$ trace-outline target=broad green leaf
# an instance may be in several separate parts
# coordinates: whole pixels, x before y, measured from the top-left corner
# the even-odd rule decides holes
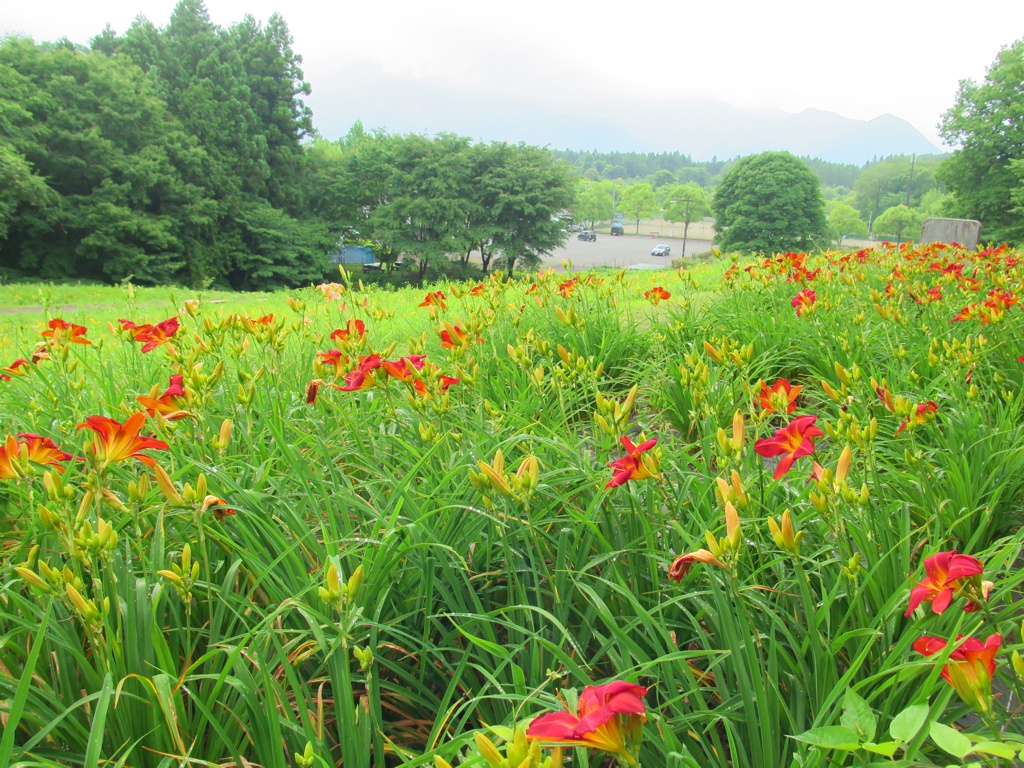
[[[987,741],[983,741],[975,744],[969,753],[979,753],[1008,759],[1012,759],[1016,755],[1016,750],[1011,746],[997,742]]]
[[[900,743],[896,741],[890,741],[879,743],[865,743],[861,746],[866,751],[892,758],[899,747]]]
[[[792,738],[821,748],[836,749],[851,751],[860,748],[860,740],[857,735],[852,729],[842,726],[830,726],[809,730]]]
[[[929,708],[928,704],[916,704],[905,709],[896,715],[889,727],[889,731],[892,738],[901,742],[909,742],[918,734],[928,718]]]
[[[851,688],[848,688],[845,696],[842,715],[840,721],[842,725],[856,731],[862,739],[870,740],[874,738],[877,722],[876,716],[866,701]]]
[[[929,735],[940,748],[958,758],[963,759],[971,750],[971,743],[969,739],[958,731],[947,725],[937,722],[930,723]]]

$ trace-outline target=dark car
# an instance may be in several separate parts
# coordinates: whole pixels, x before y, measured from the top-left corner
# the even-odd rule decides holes
[[[620,236],[624,235],[624,226],[620,223],[614,223],[611,227],[611,235],[615,236],[616,235]]]
[[[663,244],[659,244],[652,249],[651,254],[653,256],[658,256],[660,257],[669,256],[670,252],[670,246]]]
[[[597,238],[596,232],[587,230],[584,230],[577,235],[578,240],[594,242]]]

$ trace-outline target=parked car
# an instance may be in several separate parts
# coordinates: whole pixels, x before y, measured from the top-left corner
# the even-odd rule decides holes
[[[584,230],[577,235],[578,240],[594,242],[597,238],[596,232],[587,230]]]
[[[651,256],[666,257],[670,255],[670,246],[663,244],[659,244],[652,249]]]
[[[616,222],[611,225],[611,235],[615,236],[616,235],[620,236],[624,235],[624,227],[622,223]]]

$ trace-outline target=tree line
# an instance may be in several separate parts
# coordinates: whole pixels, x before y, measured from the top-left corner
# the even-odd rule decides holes
[[[444,267],[452,257],[465,266],[476,252],[484,273],[497,264],[511,274],[516,266],[535,268],[542,257],[564,242],[574,200],[575,177],[570,168],[544,149],[523,144],[477,143],[453,134],[440,134],[434,137],[368,132],[358,123],[338,142],[317,141],[308,150],[312,177],[310,209],[326,220],[338,223],[345,241],[370,244],[383,264],[394,264],[402,254],[415,254],[421,279],[430,268]]]
[[[264,25],[249,16],[226,29],[213,24],[201,0],[181,0],[162,29],[141,16],[120,36],[107,27],[87,48],[66,41],[38,44],[22,37],[0,40],[0,279],[97,280],[264,290],[322,280],[341,237],[372,241],[385,262],[402,254],[424,271],[450,257],[480,250],[485,270],[496,257],[508,265],[532,262],[556,245],[572,202],[573,174],[544,149],[508,144],[476,145],[461,136],[393,136],[357,132],[336,143],[316,140],[311,113],[302,100],[310,92],[284,18],[274,14]]]

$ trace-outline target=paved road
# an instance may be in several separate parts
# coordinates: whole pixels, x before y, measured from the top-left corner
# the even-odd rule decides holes
[[[574,269],[602,266],[620,267],[627,266],[670,267],[672,261],[682,254],[683,238],[675,238],[626,235],[613,237],[607,234],[598,233],[596,242],[579,241],[573,232],[566,246],[555,251],[544,263],[544,267],[553,266],[560,271],[562,259],[572,259]],[[688,239],[686,245],[686,257],[710,251],[711,241]],[[668,257],[652,257],[649,252],[658,244],[670,245],[671,251]]]

